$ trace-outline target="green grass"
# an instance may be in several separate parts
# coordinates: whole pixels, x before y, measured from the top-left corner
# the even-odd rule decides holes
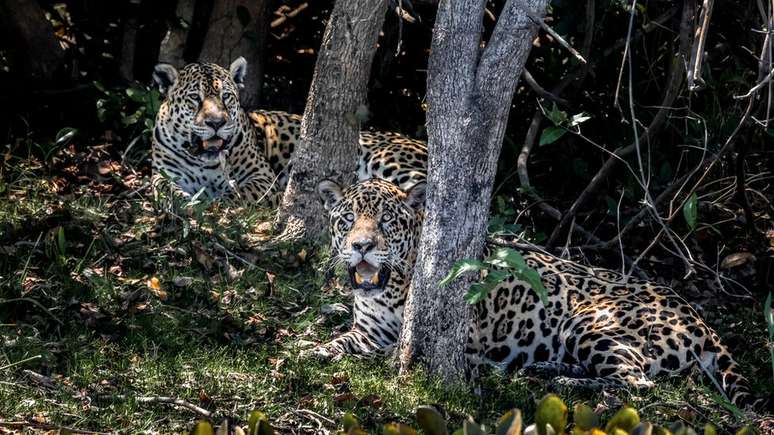
[[[366,427],[373,428],[390,421],[413,423],[412,412],[420,404],[439,404],[458,426],[469,414],[483,422],[492,422],[506,410],[519,406],[530,419],[536,402],[547,392],[544,381],[489,372],[483,380],[484,397],[475,396],[467,387],[443,385],[419,371],[400,377],[390,359],[355,359],[327,362],[298,358],[301,346],[321,342],[347,327],[349,314],[322,315],[322,305],[350,302],[345,290],[335,279],[330,286],[322,282],[328,257],[323,247],[287,246],[264,251],[259,226],[272,218],[271,211],[198,206],[189,212],[161,213],[143,183],[125,184],[123,175],[96,184],[67,183],[64,191],[44,166],[19,160],[6,163],[0,207],[0,359],[0,375],[0,420],[25,421],[103,431],[181,431],[190,428],[198,416],[189,410],[165,404],[138,402],[137,397],[172,396],[214,412],[213,421],[228,416],[242,422],[253,408],[263,410],[282,433],[292,428],[313,431],[321,424],[330,430],[346,411],[355,413]],[[712,401],[713,387],[707,382],[683,378],[661,382],[654,392],[610,395],[560,391],[570,404],[580,400],[613,411],[624,401],[645,408],[644,415],[659,423],[681,419],[700,427],[707,420],[726,427],[738,427],[744,423]],[[762,389],[772,391],[766,349],[753,348],[740,359],[757,367]],[[757,313],[750,313],[745,324],[727,326],[764,340]],[[100,193],[100,184],[114,187],[110,194]],[[159,279],[160,289],[147,285],[152,278]],[[30,371],[44,377],[41,384]]]

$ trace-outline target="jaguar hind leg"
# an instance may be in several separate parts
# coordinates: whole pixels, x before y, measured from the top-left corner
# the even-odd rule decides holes
[[[572,378],[580,378],[587,377],[589,374],[585,367],[575,364],[566,363],[551,361],[540,361],[524,366],[521,370],[521,372],[529,376],[535,376],[545,378],[553,378],[558,376]]]
[[[605,377],[597,377],[577,378],[565,376],[558,376],[553,378],[550,383],[557,386],[594,390],[631,388],[642,389],[647,389],[651,388],[655,385],[653,381],[649,380],[644,373],[628,372],[623,371],[619,373],[615,373]]]

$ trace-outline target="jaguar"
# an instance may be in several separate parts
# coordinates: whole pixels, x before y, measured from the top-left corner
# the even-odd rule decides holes
[[[293,154],[299,147],[302,117],[284,112],[262,110],[246,111],[241,106],[239,96],[247,71],[247,61],[239,56],[227,69],[213,63],[192,63],[179,70],[170,64],[162,63],[154,67],[153,78],[163,96],[152,134],[152,183],[156,192],[166,187],[187,198],[201,191],[209,198],[225,198],[275,206],[287,181]],[[383,178],[405,188],[424,178],[427,156],[426,143],[396,133],[362,131],[358,153],[358,179]]]
[[[684,373],[697,366],[713,376],[731,401],[738,406],[764,407],[765,400],[753,397],[745,378],[739,374],[739,367],[718,336],[689,304],[668,287],[605,269],[593,268],[547,254],[539,249],[517,248],[529,267],[537,271],[548,294],[545,305],[529,284],[512,276],[500,284],[475,306],[476,319],[469,328],[466,356],[472,367],[488,364],[510,371],[519,369],[550,376],[552,384],[592,389],[651,388],[657,376]],[[354,298],[353,323],[349,331],[307,352],[323,358],[338,358],[346,354],[375,355],[390,353],[400,334],[405,302],[417,253],[417,246],[424,216],[425,182],[420,182],[405,190],[382,180],[364,180],[345,188],[330,180],[321,181],[317,189],[329,216],[329,229],[331,236],[331,256],[335,264],[345,264]]]

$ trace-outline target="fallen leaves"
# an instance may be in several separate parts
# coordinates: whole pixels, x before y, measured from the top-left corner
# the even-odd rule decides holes
[[[150,292],[158,298],[163,301],[167,299],[168,295],[166,291],[162,289],[160,280],[156,277],[153,277],[146,281],[146,285]]]

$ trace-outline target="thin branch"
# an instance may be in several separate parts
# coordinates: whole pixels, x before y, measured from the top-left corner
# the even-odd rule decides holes
[[[737,99],[744,99],[752,97],[755,94],[764,86],[770,82],[774,76],[774,69],[772,69],[763,79],[746,93],[742,95],[737,95],[732,98]]]
[[[555,102],[563,106],[570,106],[570,103],[566,100],[551,92],[545,89],[537,83],[535,79],[525,67],[522,73],[522,77],[531,89],[539,96]]]
[[[688,11],[684,10],[680,26],[680,50],[672,61],[669,74],[668,85],[664,93],[664,97],[654,118],[640,137],[639,141],[649,141],[660,132],[666,119],[667,114],[678,95],[683,82],[683,54],[687,49],[687,39],[686,35],[690,30],[688,23]],[[568,210],[554,229],[547,243],[550,247],[554,244],[560,234],[578,212],[580,208],[599,190],[618,162],[636,151],[636,143],[631,143],[625,147],[619,148],[612,153]]]
[[[281,25],[290,18],[297,16],[297,15],[308,7],[308,2],[304,2],[297,7],[293,10],[287,13],[282,13],[281,16],[272,21],[270,25],[271,28],[275,28]]]
[[[561,212],[546,202],[531,186],[528,171],[528,160],[537,138],[543,116],[542,108],[538,104],[525,137],[524,143],[517,159],[517,173],[519,177],[520,184],[537,203],[539,208],[548,215],[557,220],[561,220]],[[595,0],[586,0],[586,13],[584,39],[582,47],[583,53],[587,58],[590,54],[594,35],[595,13]],[[567,75],[549,94],[557,97],[569,85],[577,80],[582,80],[587,75],[590,64],[584,63],[572,73]],[[578,230],[590,240],[599,240],[595,235],[577,225]],[[525,68],[523,75],[528,84],[531,76]]]
[[[519,2],[517,6],[535,23],[539,25],[559,43],[563,47],[569,51],[577,60],[583,64],[587,64],[586,59],[565,40],[549,26],[545,23],[543,19],[532,11]]]
[[[209,418],[212,416],[212,412],[184,400],[178,398],[163,396],[138,396],[134,397],[125,395],[110,395],[106,396],[100,396],[101,399],[128,400],[133,400],[139,403],[156,403],[169,404],[182,407],[191,411],[205,418]]]
[[[714,0],[704,0],[701,10],[698,24],[695,29],[688,70],[688,89],[691,91],[699,90],[705,87],[705,83],[701,77],[701,73],[704,53],[704,47],[706,42],[706,38],[713,7]]]

